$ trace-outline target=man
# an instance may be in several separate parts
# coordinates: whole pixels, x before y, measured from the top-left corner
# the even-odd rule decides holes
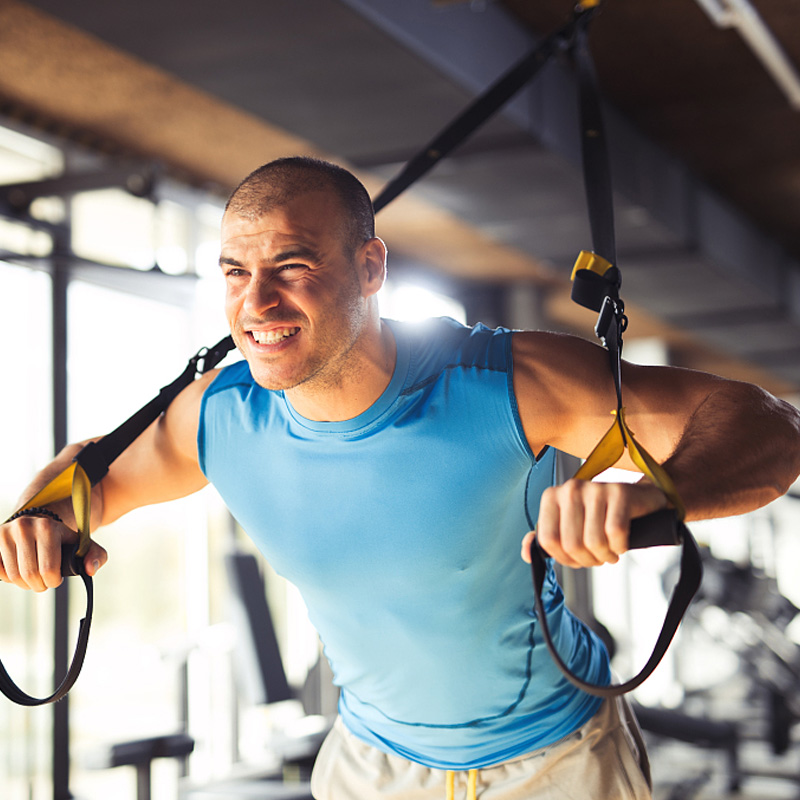
[[[342,691],[339,720],[319,757],[312,785],[319,800],[444,797],[448,784],[501,800],[538,797],[649,798],[646,756],[625,705],[585,695],[560,677],[542,644],[532,610],[529,570],[519,557],[519,541],[534,523],[544,548],[561,564],[586,567],[616,561],[625,550],[630,519],[667,506],[665,497],[645,480],[635,484],[553,483],[555,448],[584,457],[607,429],[615,399],[604,350],[571,336],[462,327],[451,320],[435,321],[422,331],[380,318],[376,297],[386,273],[386,246],[375,236],[369,197],[353,176],[337,167],[308,159],[283,159],[256,170],[235,190],[224,213],[220,264],[227,284],[226,314],[243,362],[199,378],[116,462],[92,494],[93,518],[104,524],[139,506],[185,496],[211,481],[275,568],[301,587]],[[693,520],[755,509],[785,492],[800,470],[800,420],[795,410],[756,387],[686,370],[624,366],[626,419],[642,443],[672,476]],[[65,520],[28,514],[0,528],[0,579],[39,591],[60,584],[60,543],[73,537],[68,502],[47,509]],[[560,651],[575,672],[593,683],[610,680],[608,657],[599,641],[566,611],[551,569],[544,600]],[[69,447],[28,487],[26,498],[67,465],[80,447]],[[107,553],[95,542],[85,558],[90,575],[106,562]]]

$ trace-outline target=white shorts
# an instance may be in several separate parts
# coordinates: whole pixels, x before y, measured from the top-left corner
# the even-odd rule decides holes
[[[627,701],[617,698],[604,701],[596,715],[579,730],[553,745],[478,771],[474,797],[484,800],[651,800],[649,765],[639,727]],[[444,800],[448,794],[446,772],[429,768],[383,752],[363,742],[348,731],[339,718],[324,743],[317,759],[311,781],[312,795],[318,800]],[[468,772],[456,772],[454,797],[460,799],[468,797]]]

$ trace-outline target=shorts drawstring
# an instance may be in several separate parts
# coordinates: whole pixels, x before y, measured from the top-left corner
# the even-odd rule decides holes
[[[476,800],[477,781],[478,769],[472,769],[468,771],[467,800]],[[455,771],[446,771],[446,800],[455,800]]]

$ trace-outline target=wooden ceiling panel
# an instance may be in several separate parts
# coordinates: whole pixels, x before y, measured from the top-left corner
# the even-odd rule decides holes
[[[796,215],[800,191],[792,178],[781,179],[781,175],[795,176],[800,160],[800,111],[795,110],[736,30],[717,28],[694,0],[607,0],[592,24],[591,45],[604,95],[648,137],[685,162],[710,185],[730,199],[770,235],[785,245],[796,256],[800,256],[800,222]],[[796,65],[800,64],[800,4],[783,0],[754,0],[754,4]],[[547,32],[569,15],[573,4],[568,0],[503,0],[503,5],[536,33]]]

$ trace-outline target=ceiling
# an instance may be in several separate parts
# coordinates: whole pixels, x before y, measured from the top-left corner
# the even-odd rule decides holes
[[[282,154],[313,153],[350,165],[374,194],[407,160],[539,39],[569,18],[573,0],[226,0],[69,0],[0,0],[0,122],[31,127],[122,164],[156,164],[163,173],[223,195],[257,165]],[[614,183],[618,255],[631,322],[628,337],[659,335],[669,344],[673,362],[757,381],[780,394],[800,392],[800,114],[735,29],[717,27],[695,0],[606,0],[592,25],[591,43],[603,96]],[[546,325],[591,335],[594,315],[569,302],[568,276],[577,251],[591,248],[579,164],[575,91],[569,69],[559,61],[550,65],[471,140],[379,216],[379,230],[390,246],[390,268],[447,276],[463,285],[534,287]],[[800,64],[800,4],[793,0],[752,0],[792,64]]]

